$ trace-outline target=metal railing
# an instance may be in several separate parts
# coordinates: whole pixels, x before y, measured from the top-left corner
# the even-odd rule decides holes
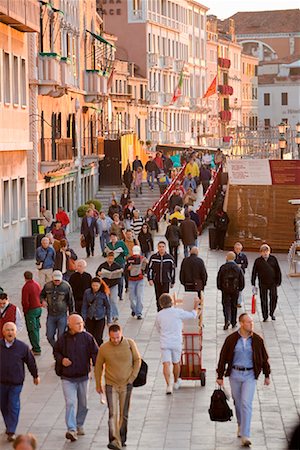
[[[73,146],[73,142],[72,138],[61,138],[59,139],[45,138],[40,140],[40,158],[41,162],[45,162],[64,161],[71,160],[74,158],[74,154],[75,150]]]
[[[218,191],[221,183],[221,178],[222,168],[220,165],[219,169],[215,173],[213,181],[210,185],[205,194],[201,202],[197,211],[197,213],[200,219],[200,225],[198,228],[200,235],[203,229],[203,225],[210,211]]]

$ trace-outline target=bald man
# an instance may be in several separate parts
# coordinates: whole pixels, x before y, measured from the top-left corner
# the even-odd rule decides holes
[[[38,376],[38,372],[34,356],[27,345],[16,338],[17,330],[15,323],[11,322],[4,323],[2,331],[3,337],[0,341],[0,406],[6,429],[7,440],[12,443],[16,438],[15,433],[18,422],[20,410],[20,395],[22,390],[25,377],[25,369],[24,365],[26,364],[33,378],[34,384],[38,385],[40,381]]]
[[[61,377],[62,387],[66,405],[66,413],[65,417],[67,427],[66,438],[73,442],[80,436],[85,434],[83,426],[88,411],[87,404],[87,400],[89,377],[91,362],[95,365],[97,355],[98,351],[98,347],[92,335],[84,331],[84,323],[82,317],[77,314],[73,314],[68,317],[68,329],[58,340],[55,344],[53,353],[56,361],[55,371],[57,375]]]
[[[231,324],[233,329],[237,323],[237,305],[239,294],[244,288],[245,284],[244,275],[242,270],[235,261],[236,254],[231,251],[226,254],[226,263],[221,266],[218,272],[217,279],[217,288],[222,291],[222,300],[224,319],[225,323],[223,329],[227,330]]]

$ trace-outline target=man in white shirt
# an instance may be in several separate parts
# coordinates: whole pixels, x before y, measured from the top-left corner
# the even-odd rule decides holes
[[[172,305],[172,297],[168,294],[162,294],[159,299],[159,304],[162,309],[158,312],[155,324],[160,336],[161,357],[163,365],[163,374],[167,385],[166,394],[172,394],[173,388],[171,381],[170,365],[173,364],[174,385],[174,389],[179,389],[182,380],[179,378],[180,370],[180,363],[182,347],[182,322],[186,319],[196,319],[197,315],[197,311],[199,303],[199,299],[195,299],[193,311],[186,311],[180,308],[174,308]]]

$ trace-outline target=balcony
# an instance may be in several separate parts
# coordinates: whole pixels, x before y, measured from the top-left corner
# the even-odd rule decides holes
[[[183,60],[174,60],[173,63],[173,70],[180,73],[184,68],[185,64],[185,61]]]
[[[150,104],[158,104],[159,99],[159,95],[158,91],[150,91],[149,94],[149,98]]]
[[[170,143],[170,131],[163,131],[159,134],[161,134],[161,143]]]
[[[228,85],[218,85],[218,92],[222,95],[232,95],[233,93],[233,87]]]
[[[225,69],[229,69],[231,66],[231,61],[230,59],[222,58],[218,58],[218,66]]]
[[[65,58],[61,58],[60,66],[61,70],[61,85],[65,87],[74,86],[78,85],[77,84],[76,79],[74,75],[74,72],[73,67],[70,60],[69,59],[64,57]]]
[[[88,137],[83,139],[82,142],[82,152],[83,158],[85,163],[90,164],[88,163],[96,162],[100,159],[104,159],[104,139],[101,135],[96,137]]]
[[[162,104],[165,106],[170,106],[173,96],[173,94],[171,93],[165,93],[161,94],[162,96]]]
[[[177,106],[180,107],[185,107],[189,106],[189,97],[187,96],[182,95],[178,98],[177,102]]]
[[[40,139],[39,151],[40,155],[40,169],[41,173],[46,173],[50,171],[54,171],[59,169],[65,166],[70,164],[74,157],[73,138],[60,138],[58,139],[46,138],[44,139]]]
[[[219,112],[219,116],[221,120],[221,121],[225,122],[229,122],[231,119],[231,115],[232,117],[231,111],[224,110]]]
[[[40,32],[40,6],[38,2],[34,0],[0,0],[0,22],[4,23],[9,26],[21,32]]]
[[[167,68],[173,68],[173,61],[174,61],[173,57],[169,56],[165,56],[164,59],[164,67]]]
[[[151,134],[151,141],[157,143],[155,142],[159,142],[159,132],[157,131],[152,131]]]
[[[199,109],[199,105],[198,98],[190,98],[189,101],[189,106],[192,111],[197,111]]]
[[[139,98],[138,101],[138,105],[141,106],[145,106],[149,105],[150,102],[149,99],[145,99]]]
[[[148,64],[150,68],[153,67],[157,66],[158,64],[158,54],[156,53],[149,53],[148,56]]]
[[[40,95],[48,95],[54,97],[58,97],[63,95],[64,91],[61,87],[61,75],[60,58],[58,54],[54,53],[40,53],[38,57],[38,90]]]
[[[100,71],[96,70],[84,70],[84,85],[86,93],[85,96],[85,101],[92,103],[98,102],[102,97],[107,95],[107,78],[102,75]]]

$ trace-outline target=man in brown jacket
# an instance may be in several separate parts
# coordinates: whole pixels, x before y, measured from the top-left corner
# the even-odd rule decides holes
[[[198,232],[195,222],[191,220],[189,212],[185,212],[185,218],[180,225],[181,237],[184,247],[184,257],[188,257],[189,255],[189,251],[192,247],[197,246],[197,242]]]
[[[141,365],[141,358],[135,343],[132,339],[125,338],[122,334],[122,329],[118,324],[114,324],[109,327],[109,341],[101,345],[99,349],[95,367],[95,373],[96,389],[99,394],[103,394],[102,376],[105,365],[105,390],[109,411],[109,441],[108,448],[114,450],[121,450],[125,444],[127,436],[127,428],[130,400],[134,380],[137,376]]]
[[[217,371],[217,385],[224,386],[223,376],[229,376],[232,395],[234,401],[238,426],[237,436],[242,438],[242,446],[246,447],[250,447],[251,443],[250,438],[250,429],[252,413],[252,404],[256,386],[256,382],[262,370],[265,376],[265,385],[270,385],[270,366],[268,360],[268,355],[262,338],[257,334],[253,332],[253,320],[248,314],[244,313],[239,316],[240,329],[227,337],[221,350]]]

